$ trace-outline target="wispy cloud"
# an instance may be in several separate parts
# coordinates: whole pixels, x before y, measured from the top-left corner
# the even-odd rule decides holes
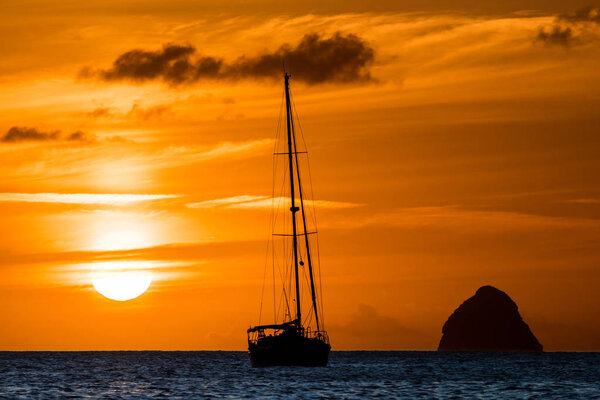
[[[252,202],[260,201],[271,198],[268,196],[261,196],[243,195],[232,197],[217,199],[201,201],[201,202],[190,203],[186,204],[187,207],[192,208],[207,208],[230,207],[233,205]]]
[[[142,107],[139,103],[135,102],[128,112],[119,112],[110,107],[100,107],[88,112],[84,113],[86,116],[97,119],[123,118],[127,118],[141,120],[148,120],[156,118],[159,118],[164,115],[172,112],[171,108],[166,105],[158,105],[146,107]]]
[[[262,139],[239,143],[227,142],[223,142],[208,151],[199,152],[193,155],[203,159],[210,159],[226,155],[231,155],[251,152],[271,146],[274,140],[272,139]]]
[[[569,203],[584,204],[600,204],[600,199],[594,198],[579,198],[577,199],[572,199],[565,201]]]
[[[218,208],[241,209],[263,209],[270,208],[274,205],[287,204],[291,201],[289,197],[278,197],[272,198],[268,196],[239,195],[241,196],[202,201],[203,202],[188,203],[186,207],[193,208]],[[362,204],[343,202],[320,200],[305,200],[304,204],[311,207],[336,209],[334,208],[349,208],[361,206]]]
[[[111,180],[130,177],[139,172],[161,169],[217,160],[250,157],[272,148],[273,139],[263,139],[235,142],[223,142],[212,145],[190,145],[158,147],[153,143],[144,143],[116,141],[114,136],[112,140],[103,140],[96,145],[83,148],[41,146],[33,151],[29,149],[20,149],[13,151],[6,149],[2,156],[4,161],[0,166],[0,182],[31,180],[71,179],[76,176],[79,184],[88,180],[102,181],[111,175]],[[124,176],[120,171],[129,171]],[[145,190],[141,187],[135,190]]]
[[[20,253],[0,252],[0,266],[30,264],[74,264],[93,263],[107,261],[140,261],[191,262],[199,262],[200,255],[203,260],[222,260],[229,257],[237,257],[241,255],[259,256],[263,254],[259,245],[262,241],[244,240],[242,241],[215,241],[180,243],[171,243],[148,247],[138,247],[130,249],[108,250],[88,250],[64,251],[45,253]],[[236,247],[236,253],[231,252],[232,247]]]
[[[162,163],[167,166],[177,166],[195,162],[206,161],[223,157],[235,157],[249,154],[266,149],[271,147],[274,141],[273,139],[260,139],[244,142],[222,142],[211,148],[203,146],[171,146],[165,149],[153,157],[154,161]]]
[[[458,206],[437,206],[435,207],[424,207],[404,208],[388,213],[377,214],[354,222],[341,222],[340,226],[344,225],[349,228],[353,227],[376,226],[390,226],[408,229],[451,229],[455,234],[464,233],[503,232],[512,231],[535,231],[551,229],[590,228],[597,230],[600,226],[600,220],[591,219],[547,216],[507,211],[471,209],[462,208]]]
[[[68,193],[0,193],[0,202],[16,202],[39,203],[79,204],[86,205],[124,205],[134,203],[169,199],[181,197],[180,195],[170,194],[102,194],[80,193],[66,194]]]

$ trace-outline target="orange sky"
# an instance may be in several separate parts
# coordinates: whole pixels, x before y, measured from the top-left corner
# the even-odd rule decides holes
[[[446,317],[479,287],[488,283],[508,292],[546,350],[600,350],[600,192],[600,46],[600,16],[584,2],[517,0],[481,5],[482,1],[448,1],[296,2],[140,1],[9,1],[0,4],[0,214],[0,350],[153,349],[245,349],[247,326],[257,323],[269,217],[265,199],[271,195],[271,159],[283,82],[251,64],[280,51],[302,52],[305,35],[318,34],[317,46],[357,45],[359,51],[335,60],[336,70],[290,66],[295,102],[310,153],[319,224],[325,318],[334,349],[436,349]],[[96,292],[90,282],[90,268],[101,261],[139,261],[153,271],[154,280],[146,294],[126,302],[110,301]],[[161,54],[170,44],[190,47],[192,68],[175,83],[167,72],[141,77],[113,69],[113,62],[133,49]],[[203,56],[223,64],[216,74],[195,65]]]

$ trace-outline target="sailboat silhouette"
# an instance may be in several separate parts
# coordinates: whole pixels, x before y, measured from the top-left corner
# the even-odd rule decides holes
[[[289,263],[293,271],[289,276],[292,281],[295,294],[295,315],[292,319],[289,303],[286,296],[287,311],[283,322],[266,325],[258,325],[248,329],[248,347],[252,366],[259,367],[282,365],[313,366],[326,366],[331,348],[328,336],[323,326],[323,320],[319,310],[315,278],[315,261],[312,254],[309,235],[316,235],[316,230],[312,232],[308,231],[304,197],[298,159],[298,153],[306,153],[297,150],[291,99],[290,101],[289,75],[284,72],[286,130],[287,136],[287,151],[275,154],[287,156],[287,165],[290,195],[289,200],[291,234],[275,234],[291,242],[292,256]],[[300,276],[299,269],[304,268],[305,264],[302,258],[302,253],[306,256],[311,303],[307,318],[303,319],[301,303]],[[311,330],[310,324],[314,318],[316,329]],[[302,232],[297,227],[300,220]]]

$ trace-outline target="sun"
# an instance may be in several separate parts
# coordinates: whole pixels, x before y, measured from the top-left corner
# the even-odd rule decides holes
[[[110,299],[118,301],[125,301],[133,299],[144,293],[149,287],[152,281],[152,273],[148,268],[147,263],[128,261],[126,262],[108,262],[96,263],[93,265],[91,274],[93,286],[97,292]]]

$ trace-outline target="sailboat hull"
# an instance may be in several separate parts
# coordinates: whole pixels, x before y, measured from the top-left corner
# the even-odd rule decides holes
[[[327,343],[317,338],[309,338],[301,336],[290,337],[280,336],[270,336],[259,339],[257,343],[249,343],[249,356],[253,367],[290,366],[323,367],[327,365],[331,346]]]

